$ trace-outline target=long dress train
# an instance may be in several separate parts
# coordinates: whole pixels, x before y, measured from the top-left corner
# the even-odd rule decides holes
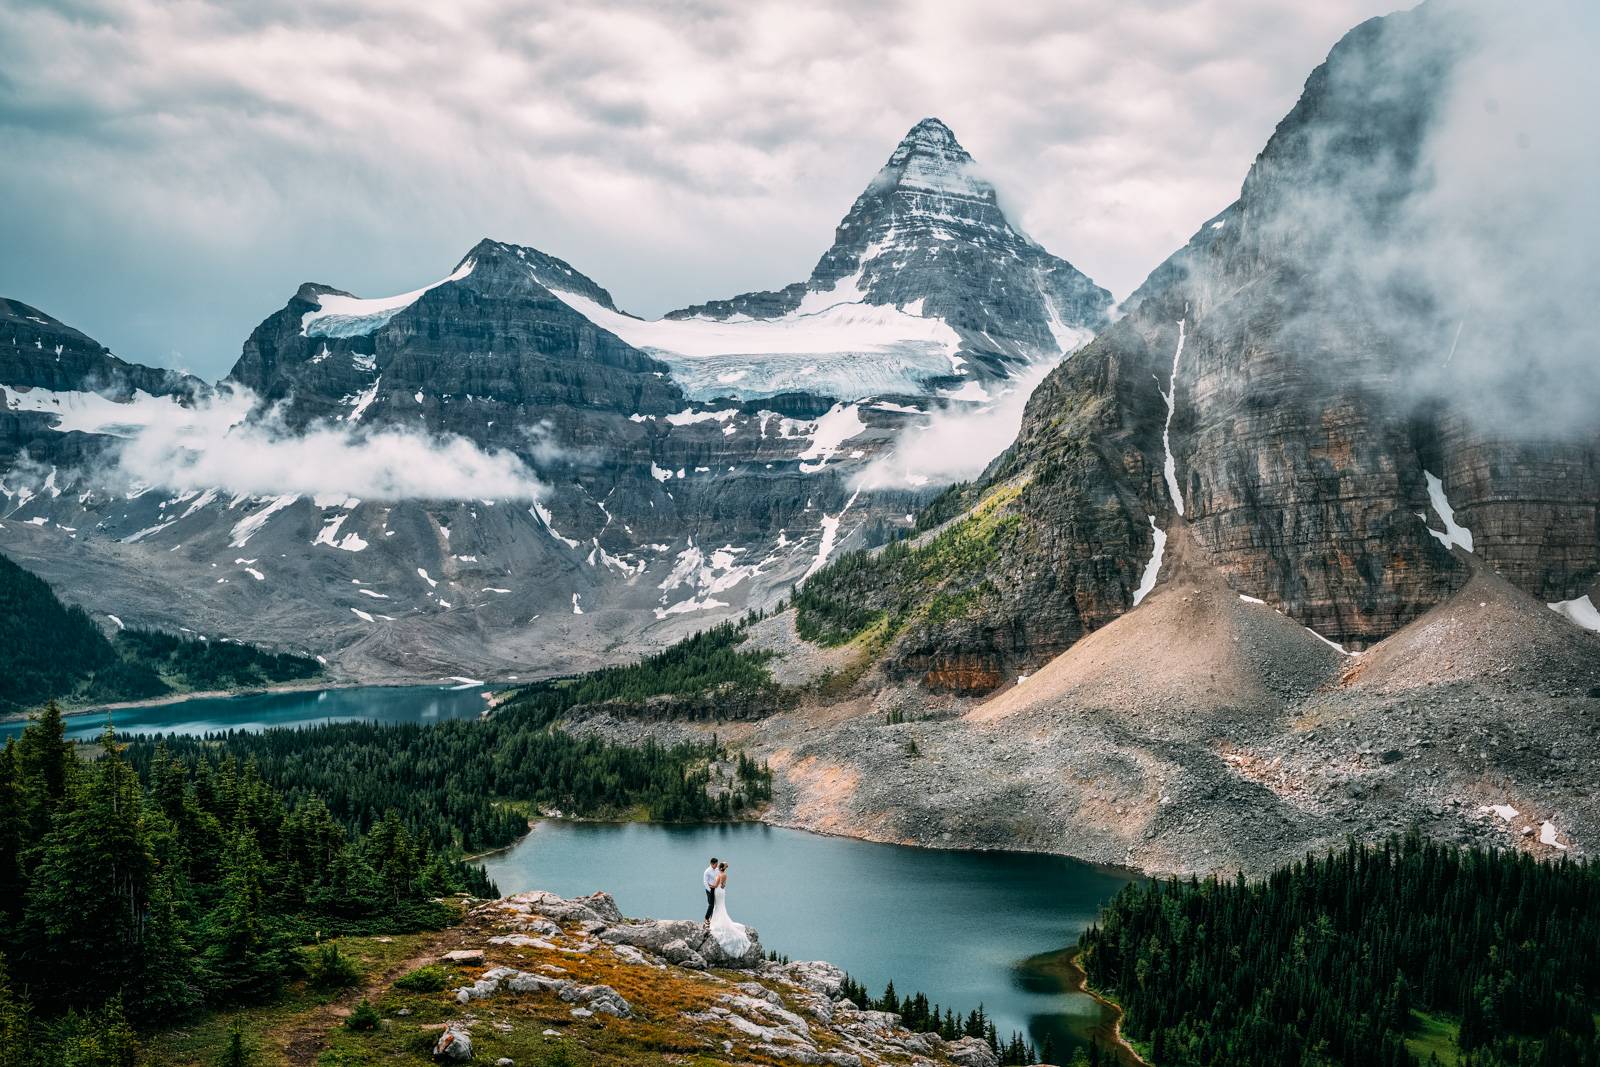
[[[744,926],[733,921],[728,913],[726,905],[726,887],[718,886],[714,894],[715,906],[711,921],[710,932],[724,952],[731,957],[740,957],[750,950],[751,943]]]

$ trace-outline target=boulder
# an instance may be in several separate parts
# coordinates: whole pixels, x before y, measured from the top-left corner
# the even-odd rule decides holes
[[[632,1016],[631,1006],[615,989],[606,985],[579,985],[568,981],[565,988],[560,989],[558,994],[561,1000],[571,1003],[581,1003],[592,1013],[601,1013],[620,1018],[628,1018]]]
[[[623,922],[624,918],[611,895],[603,891],[599,891],[587,896],[573,898],[572,903],[580,905],[589,909],[601,920],[605,922]]]
[[[733,956],[726,952],[713,936],[707,931],[697,928],[697,938],[689,943],[705,960],[709,966],[739,969],[755,969],[761,967],[765,961],[765,953],[760,943],[758,932],[752,927],[745,929],[751,944],[743,955]]]
[[[473,1053],[470,1033],[461,1025],[452,1023],[448,1025],[435,1044],[433,1051],[434,1058],[446,1062],[465,1062],[471,1060]]]
[[[838,995],[846,975],[842,969],[826,961],[798,961],[777,967],[780,976],[813,992],[832,998]]]
[[[691,945],[705,935],[702,924],[687,920],[646,920],[621,922],[606,927],[598,936],[609,944],[624,944],[665,956],[665,947],[676,940]]]
[[[481,965],[484,961],[484,951],[480,949],[461,949],[444,953],[440,958],[441,962],[449,964],[466,966]]]
[[[697,952],[690,948],[687,942],[682,939],[678,939],[669,942],[661,948],[660,954],[670,962],[687,969],[696,970],[705,970],[707,966],[705,959]]]
[[[950,1061],[965,1067],[998,1067],[998,1059],[985,1040],[973,1037],[965,1037],[944,1044],[944,1054]]]

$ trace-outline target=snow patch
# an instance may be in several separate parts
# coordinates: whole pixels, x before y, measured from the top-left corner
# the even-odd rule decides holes
[[[840,522],[859,496],[858,488],[837,515],[832,516],[824,515],[821,521],[820,540],[817,555],[801,579],[802,582],[826,565],[834,549],[837,539]]]
[[[142,529],[123,539],[123,543],[130,544],[137,543],[157,534],[174,524],[178,520],[172,519]],[[42,526],[46,524],[48,520],[42,517],[26,520],[30,524]]]
[[[235,523],[231,530],[231,538],[228,547],[241,548],[258,532],[273,515],[295,503],[299,498],[298,494],[287,494],[274,497],[262,508]]]
[[[369,335],[385,325],[397,314],[413,304],[429,291],[447,283],[460,280],[471,274],[476,262],[469,257],[448,277],[413,291],[393,296],[369,299],[325,293],[314,298],[319,308],[302,315],[301,335],[340,338]]]
[[[670,364],[676,383],[694,400],[733,395],[747,400],[801,390],[852,399],[876,393],[918,393],[929,379],[948,373],[950,357],[960,346],[959,334],[940,318],[912,314],[891,305],[868,305],[851,277],[825,292],[808,292],[797,310],[773,319],[732,318],[721,320],[702,318],[645,320],[607,309],[586,297],[553,287],[553,294],[593,323]]]
[[[340,537],[340,528],[349,516],[347,512],[333,517],[319,532],[311,544],[316,545],[323,545],[350,552],[359,552],[370,546],[358,533],[352,531]]]
[[[1158,527],[1154,516],[1148,516],[1153,538],[1153,551],[1144,569],[1139,585],[1134,594],[1133,603],[1136,607],[1153,589],[1158,579],[1167,537],[1166,533]]]
[[[531,506],[530,510],[539,520],[547,532],[556,540],[573,549],[579,547],[579,541],[563,536],[554,529],[551,519],[551,513],[548,508],[543,502],[536,499]]]
[[[1170,443],[1170,427],[1175,411],[1176,382],[1185,341],[1186,320],[1180,319],[1178,323],[1178,338],[1174,355],[1169,389],[1161,392],[1158,378],[1158,390],[1166,403],[1167,413],[1163,431],[1164,460],[1163,471],[1170,498],[1178,515],[1184,515],[1184,504],[1181,489],[1176,472],[1175,462]]]
[[[865,431],[866,427],[861,419],[857,405],[835,404],[815,422],[809,446],[797,458],[801,461],[799,469],[805,473],[812,473],[822,470],[845,442]]]
[[[1577,625],[1591,631],[1600,633],[1600,612],[1587,594],[1586,595],[1572,600],[1549,603],[1548,607],[1567,618]]]
[[[1469,553],[1473,552],[1473,535],[1456,521],[1454,511],[1447,498],[1440,478],[1430,472],[1424,471],[1430,503],[1435,513],[1443,523],[1445,528],[1443,532],[1428,528],[1428,532],[1447,548],[1458,547]]]
[[[341,416],[339,420],[353,423],[358,422],[375,399],[383,376],[379,375],[368,388],[354,395],[345,397],[343,401],[350,405],[352,410],[346,416]]]

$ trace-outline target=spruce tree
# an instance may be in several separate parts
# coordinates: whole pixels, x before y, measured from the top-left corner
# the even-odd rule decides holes
[[[287,946],[277,924],[265,913],[263,883],[265,866],[253,833],[246,827],[234,830],[223,866],[220,899],[201,924],[202,957],[216,1001],[226,1002],[246,998],[259,998],[275,992],[281,985],[290,961]]]

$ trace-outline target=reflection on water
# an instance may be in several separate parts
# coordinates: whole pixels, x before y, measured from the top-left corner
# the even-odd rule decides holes
[[[699,875],[711,855],[730,861],[729,908],[736,919],[758,928],[764,945],[795,958],[826,959],[846,969],[876,994],[891,977],[901,994],[920,990],[938,1003],[965,1011],[982,1004],[1003,1034],[1023,1029],[1040,1049],[1049,1036],[1058,1062],[1069,1060],[1082,1035],[1102,1021],[1103,1007],[1085,994],[1063,992],[1067,982],[1053,952],[1071,944],[1129,876],[1058,857],[1011,853],[925,850],[835,838],[752,824],[689,827],[542,822],[516,847],[487,858],[485,865],[503,893],[543,888],[567,897],[603,889],[613,894],[625,915],[697,918],[704,910]]]
[[[481,689],[431,686],[337,688],[210,698],[193,698],[160,705],[73,714],[65,718],[67,737],[85,740],[98,736],[109,719],[120,734],[169,733],[194,735],[231,730],[251,731],[365,719],[389,722],[434,722],[446,719],[476,717],[485,707]],[[0,723],[0,738],[21,732],[24,722]]]

